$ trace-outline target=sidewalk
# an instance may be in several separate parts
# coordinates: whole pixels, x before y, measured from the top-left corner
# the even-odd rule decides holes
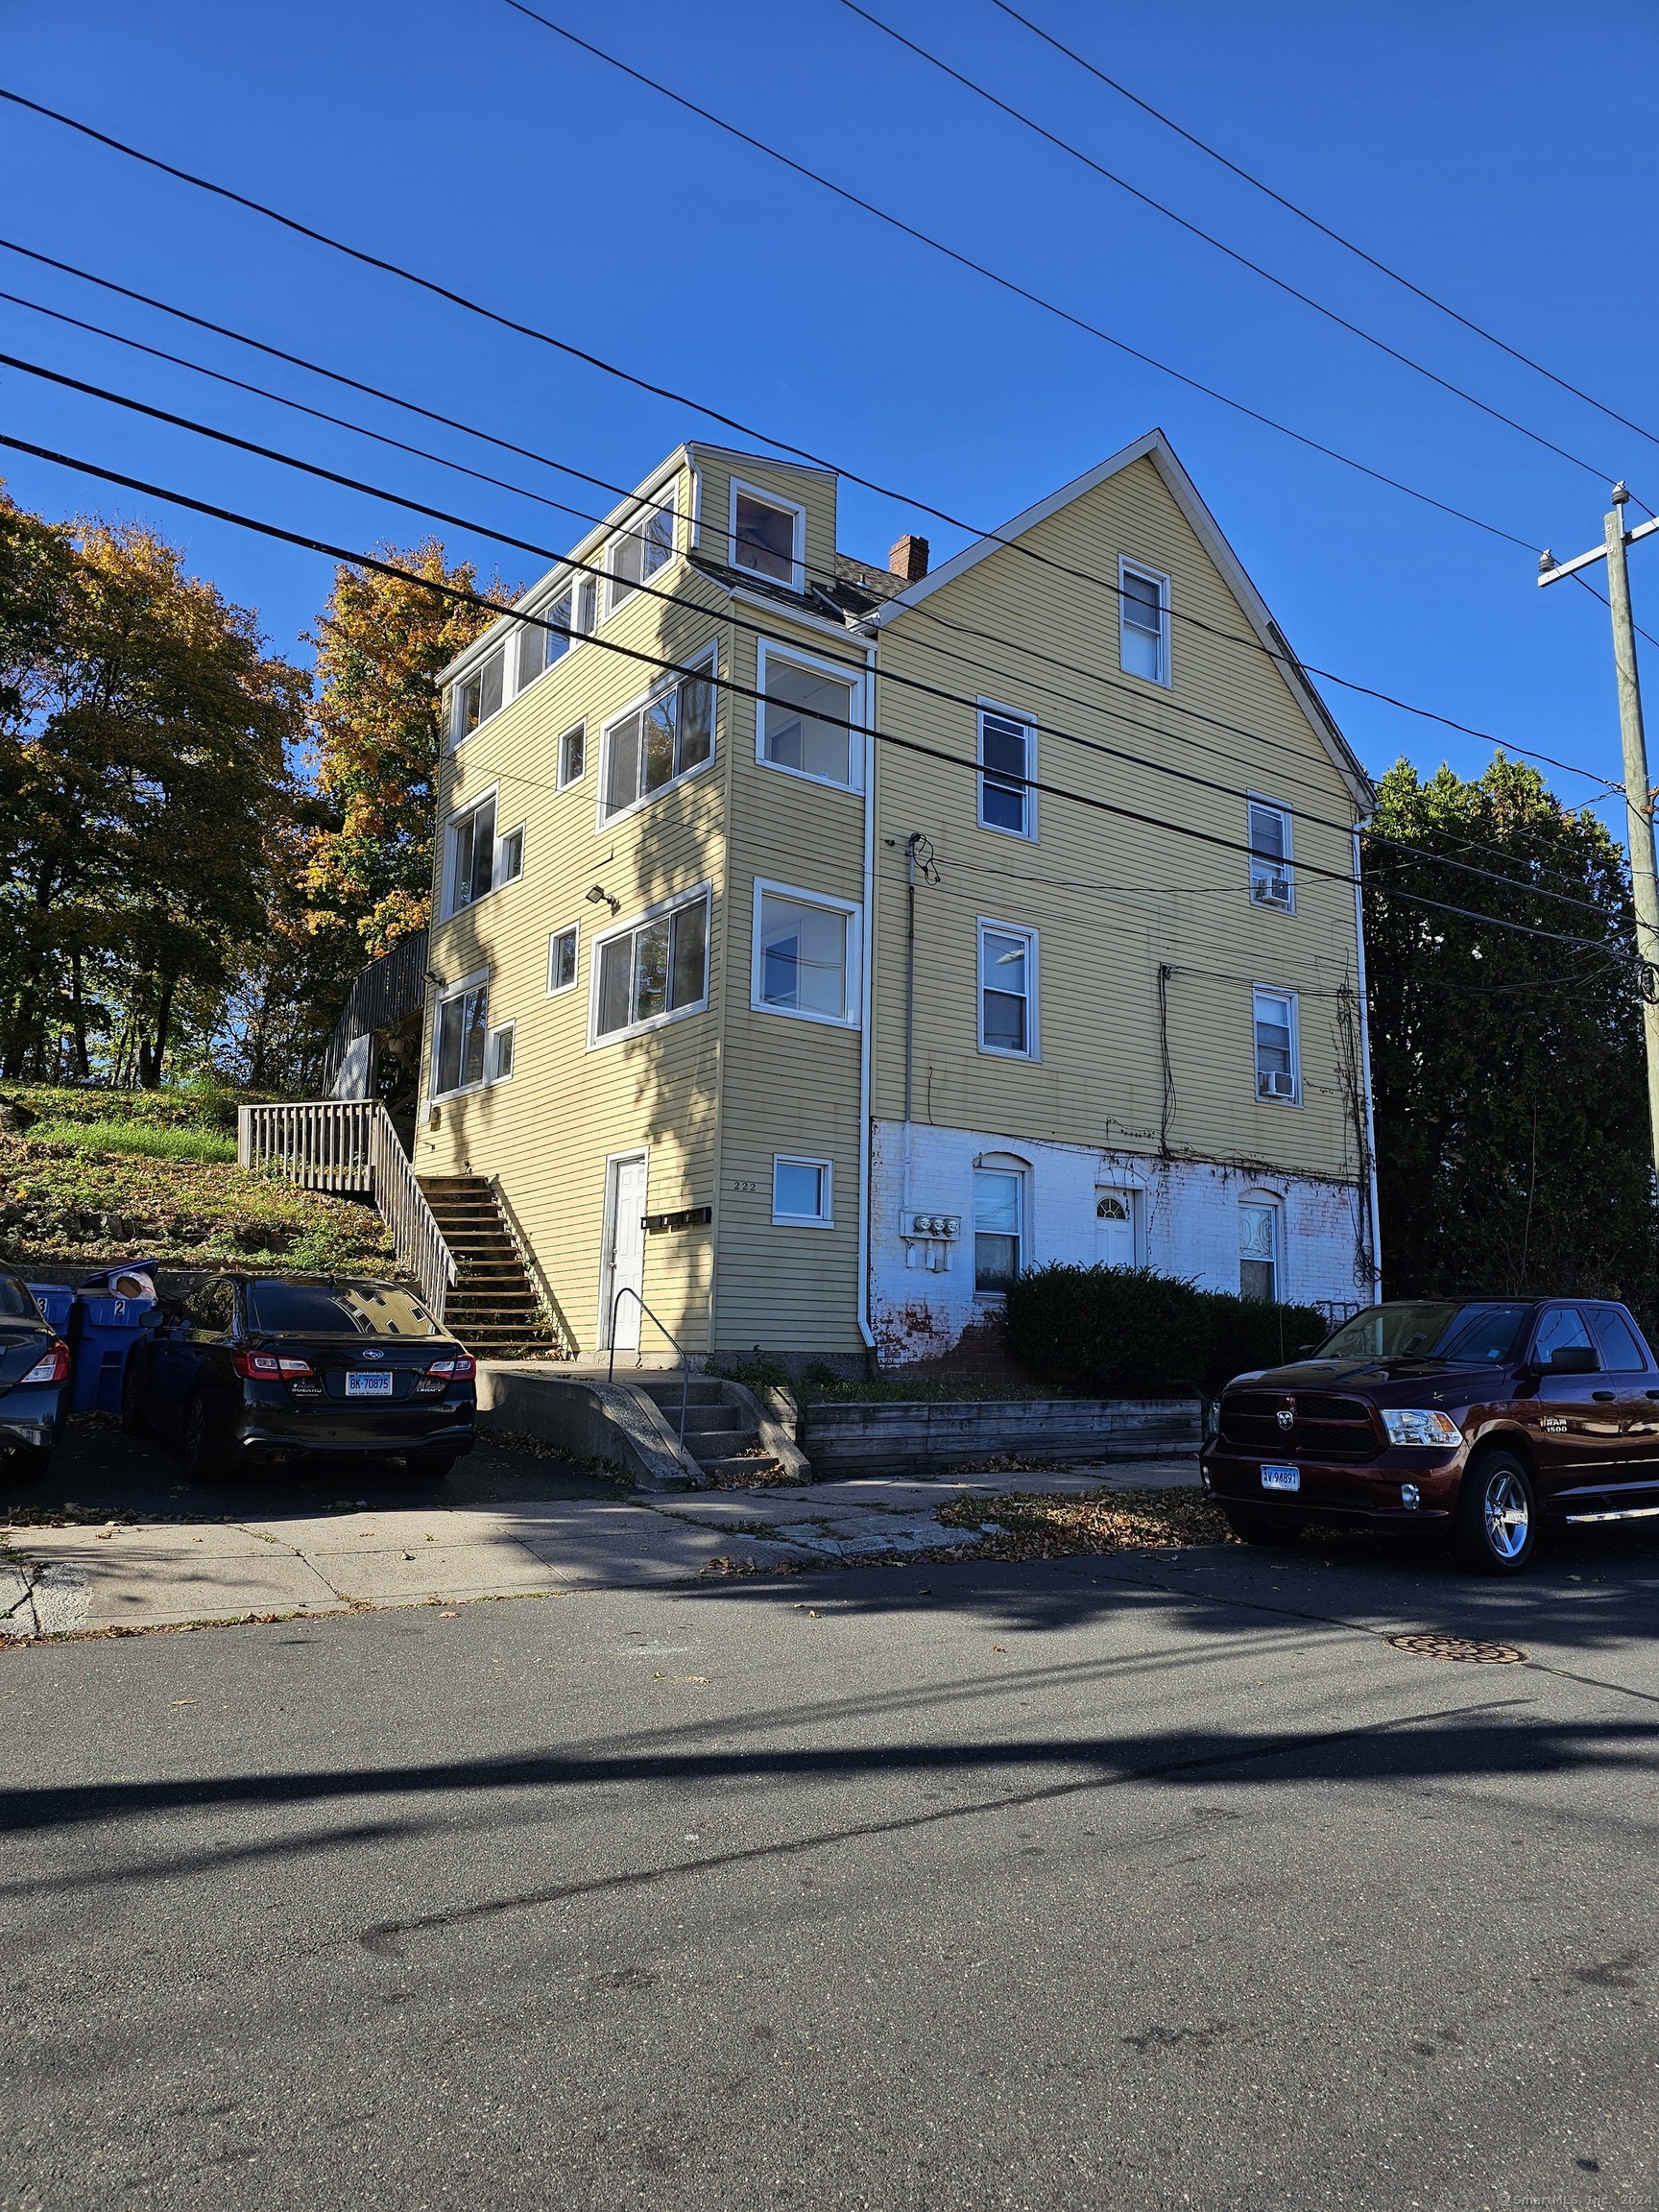
[[[974,1540],[968,1532],[941,1527],[937,1511],[956,1499],[1028,1490],[1073,1494],[1195,1485],[1196,1462],[1167,1459],[1047,1473],[984,1475],[952,1479],[864,1479],[801,1487],[550,1501],[188,1524],[163,1522],[12,1530],[0,1554],[0,1638],[173,1625],[684,1581],[713,1570],[716,1560],[748,1569],[906,1555]]]

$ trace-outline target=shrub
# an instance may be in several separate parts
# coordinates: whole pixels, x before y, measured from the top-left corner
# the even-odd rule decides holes
[[[1056,1263],[1025,1272],[1009,1287],[1005,1311],[1007,1350],[1022,1364],[1084,1383],[1108,1395],[1158,1394],[1190,1388],[1212,1394],[1236,1374],[1293,1358],[1300,1344],[1322,1339],[1329,1328],[1318,1310],[1198,1290],[1191,1283],[1144,1268],[1086,1267]]]

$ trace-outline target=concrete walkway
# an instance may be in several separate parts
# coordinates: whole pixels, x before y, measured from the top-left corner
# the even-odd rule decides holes
[[[986,1474],[950,1479],[864,1479],[800,1487],[550,1501],[193,1523],[160,1521],[12,1530],[0,1554],[0,1638],[161,1626],[676,1582],[725,1570],[898,1557],[974,1540],[969,1532],[940,1527],[938,1509],[961,1497],[989,1498],[1022,1489],[1077,1494],[1195,1485],[1196,1462],[1164,1459],[1049,1473]]]

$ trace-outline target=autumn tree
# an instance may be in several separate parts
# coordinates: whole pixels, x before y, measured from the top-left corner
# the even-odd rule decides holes
[[[1655,1217],[1640,1015],[1632,979],[1633,919],[1624,854],[1595,814],[1566,809],[1534,770],[1498,756],[1480,778],[1466,782],[1445,767],[1426,781],[1404,759],[1383,777],[1366,855],[1365,915],[1383,1273],[1388,1295],[1473,1291],[1619,1295],[1650,1310],[1653,1295]],[[1473,920],[1416,902],[1407,894],[1470,911]],[[1461,861],[1510,879],[1503,884],[1455,865]]]

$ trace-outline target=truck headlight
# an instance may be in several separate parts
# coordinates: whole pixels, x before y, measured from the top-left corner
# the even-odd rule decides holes
[[[1439,1410],[1417,1408],[1389,1408],[1382,1411],[1382,1419],[1389,1443],[1398,1446],[1454,1447],[1461,1442],[1461,1431],[1455,1422]]]

